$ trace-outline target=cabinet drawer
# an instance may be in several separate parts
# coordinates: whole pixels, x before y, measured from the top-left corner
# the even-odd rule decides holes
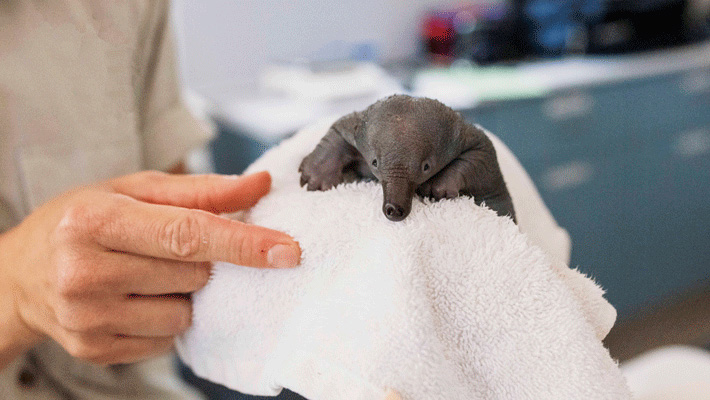
[[[649,146],[629,154],[616,153],[598,157],[564,158],[552,167],[529,170],[545,201],[560,225],[567,229],[572,239],[572,265],[593,277],[607,290],[607,298],[617,309],[622,318],[664,297],[681,291],[710,278],[710,151],[710,124],[707,131],[700,130],[670,135],[666,146]],[[689,151],[681,144],[683,140],[690,140],[706,151]],[[582,171],[583,179],[564,179]],[[562,183],[551,184],[555,177],[562,177]]]
[[[577,152],[582,151],[584,139],[589,136],[591,111],[593,100],[585,94],[575,93],[540,99],[530,99],[504,102],[498,105],[497,112],[496,125],[493,131],[508,145],[526,167],[533,167],[537,165],[549,165],[554,157],[562,152]]]

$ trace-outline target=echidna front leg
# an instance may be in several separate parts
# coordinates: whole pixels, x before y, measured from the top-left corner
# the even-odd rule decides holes
[[[501,216],[510,216],[515,222],[515,212],[512,201],[498,164],[494,148],[484,141],[481,146],[477,146],[464,152],[455,159],[438,173],[417,188],[417,193],[424,197],[428,197],[438,200],[445,198],[451,198],[461,195],[472,195],[477,205],[483,203]]]
[[[309,155],[305,157],[299,167],[301,173],[300,186],[306,186],[308,191],[322,190],[320,191],[328,190],[344,181],[344,169],[355,161],[361,158],[357,149],[344,140],[343,138],[335,129],[331,128]]]

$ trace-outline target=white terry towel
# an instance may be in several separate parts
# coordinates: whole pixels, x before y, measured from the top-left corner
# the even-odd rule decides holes
[[[287,232],[298,240],[303,250],[302,265],[291,270],[262,270],[216,263],[210,283],[194,297],[193,327],[176,341],[180,357],[200,376],[248,394],[276,395],[285,387],[311,400],[383,400],[388,389],[395,389],[405,400],[468,399],[622,399],[630,397],[625,381],[601,341],[614,323],[615,311],[602,297],[603,291],[588,278],[564,265],[569,253],[569,237],[555,223],[520,164],[500,141],[492,136],[517,214],[519,226],[464,197],[435,203],[414,199],[411,214],[402,222],[389,222],[381,212],[382,190],[376,182],[346,184],[325,192],[308,192],[299,186],[298,166],[325,133],[332,120],[307,129],[268,152],[250,167],[249,171],[269,170],[273,179],[272,192],[241,218],[249,222]]]

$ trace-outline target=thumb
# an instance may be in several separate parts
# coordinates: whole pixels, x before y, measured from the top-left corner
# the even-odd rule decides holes
[[[252,207],[258,200],[269,192],[271,185],[271,175],[266,171],[244,176],[204,175],[175,175],[154,171],[147,171],[125,176],[109,182],[111,187],[117,192],[147,203],[169,205],[187,208],[204,210],[213,213],[228,213]]]

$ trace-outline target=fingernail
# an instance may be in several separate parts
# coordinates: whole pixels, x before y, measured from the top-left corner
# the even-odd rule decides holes
[[[270,267],[275,268],[288,268],[295,267],[299,262],[300,255],[292,246],[277,244],[270,249],[267,254],[267,262]]]

